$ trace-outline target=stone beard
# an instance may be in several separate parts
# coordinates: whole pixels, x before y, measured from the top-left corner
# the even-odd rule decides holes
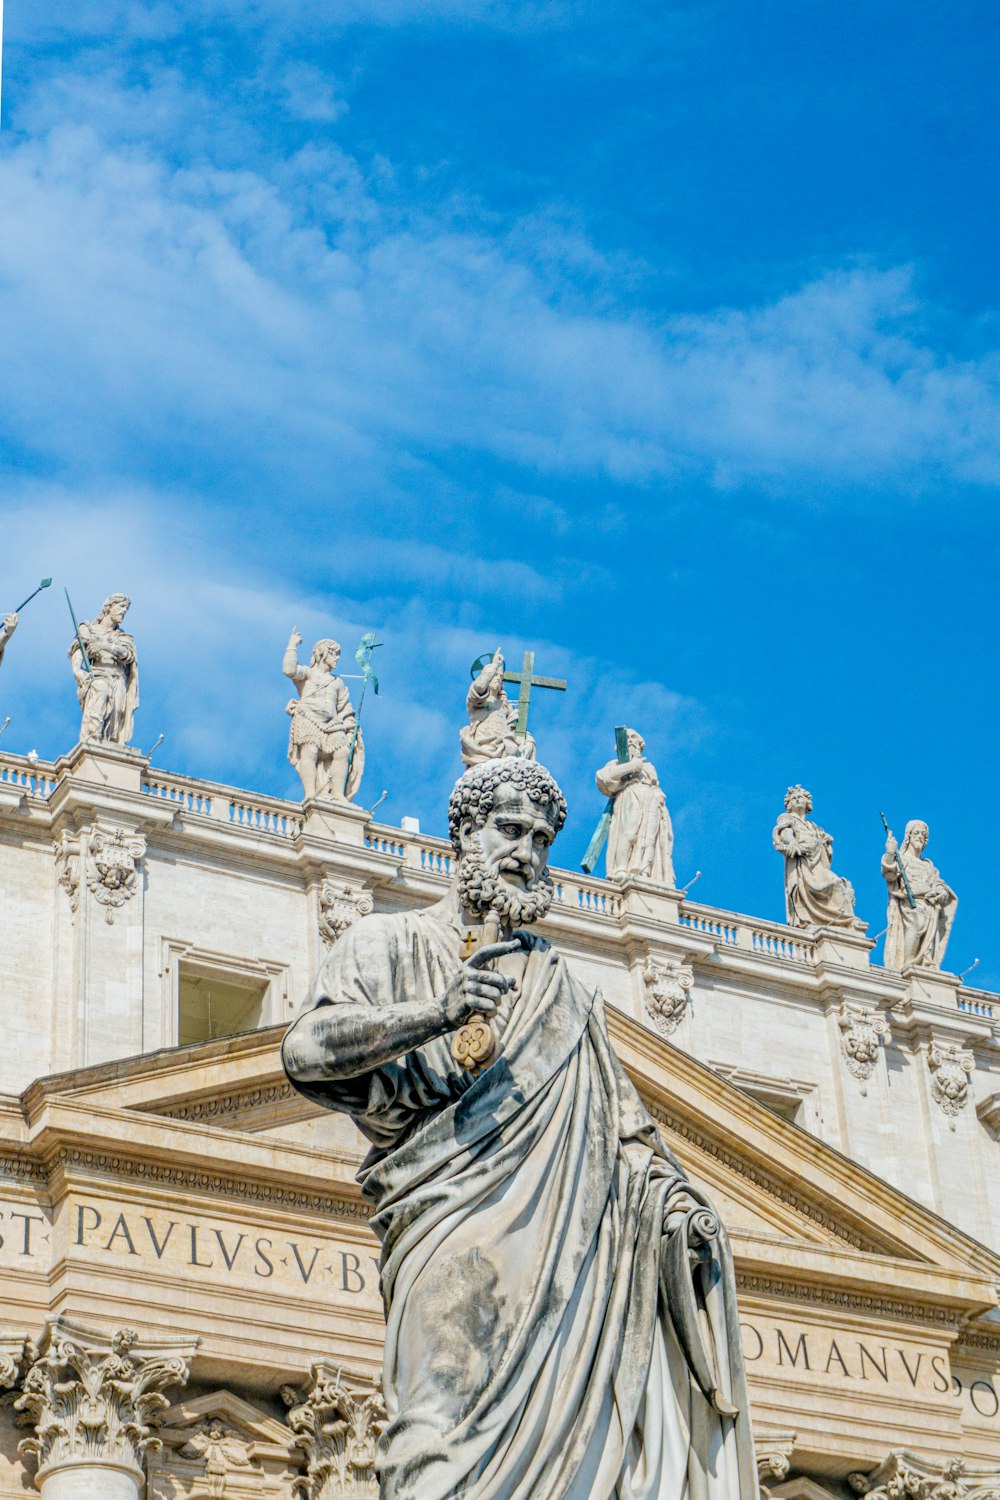
[[[463,908],[473,915],[482,916],[492,913],[499,918],[502,926],[511,929],[532,924],[545,916],[552,902],[554,891],[551,879],[544,871],[525,891],[520,891],[503,879],[503,866],[496,872],[487,861],[481,836],[477,833],[472,835],[465,852],[460,856],[457,877],[457,892]]]
[[[458,863],[451,892],[432,909],[358,920],[333,946],[316,980],[313,1005],[286,1034],[282,1056],[290,1080],[308,1099],[348,1113],[372,1144],[359,1176],[381,1244],[381,1283],[386,1312],[384,1384],[387,1420],[375,1461],[384,1500],[758,1500],[731,1252],[723,1227],[665,1145],[610,1045],[600,993],[578,980],[545,939],[526,933],[461,959],[470,918],[497,913],[504,933],[541,915],[552,896],[545,872],[549,847],[566,817],[562,793],[538,762],[506,758],[477,764],[461,778],[450,801],[449,821]],[[474,1075],[451,1055],[452,1034],[481,1007],[490,1010],[500,1043],[496,1059]]]

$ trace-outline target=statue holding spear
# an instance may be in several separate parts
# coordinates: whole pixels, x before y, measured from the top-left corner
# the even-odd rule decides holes
[[[298,648],[303,639],[298,629],[293,629],[284,653],[282,670],[296,685],[298,696],[286,705],[291,721],[288,756],[302,780],[304,801],[316,798],[337,802],[352,801],[360,785],[364,767],[364,743],[360,728],[360,709],[369,680],[377,694],[379,684],[371,667],[371,652],[379,645],[371,634],[364,637],[355,657],[362,669],[363,688],[356,715],[345,680],[335,672],[341,655],[340,643],[328,638],[315,643],[308,666],[298,662]]]

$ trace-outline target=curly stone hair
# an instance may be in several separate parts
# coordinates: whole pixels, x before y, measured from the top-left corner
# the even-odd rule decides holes
[[[561,831],[567,816],[567,805],[563,793],[549,772],[537,762],[518,757],[504,757],[483,762],[468,769],[456,783],[449,802],[449,831],[454,850],[459,853],[459,830],[464,819],[472,818],[478,828],[483,827],[493,807],[496,792],[505,782],[526,793],[532,802],[541,807],[551,804],[556,808],[555,832]]]

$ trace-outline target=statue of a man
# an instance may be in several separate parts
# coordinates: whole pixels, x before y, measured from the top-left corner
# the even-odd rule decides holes
[[[82,710],[81,743],[96,741],[125,746],[131,740],[135,712],[139,704],[137,660],[134,639],[120,627],[132,601],[120,592],[106,599],[97,618],[92,622],[82,621],[69,650],[69,657]],[[85,648],[89,671],[81,649],[81,640]]]
[[[514,755],[533,760],[536,755],[535,740],[528,732],[522,744],[516,738],[517,708],[509,701],[504,684],[505,661],[499,648],[490,660],[474,678],[467,694],[468,725],[460,730],[461,753],[464,764],[470,767],[491,759]]]
[[[901,849],[890,832],[880,866],[888,887],[888,928],[885,942],[884,967],[900,972],[912,964],[941,969],[957,906],[957,896],[943,881],[936,867],[924,854],[929,836],[928,824],[920,820],[907,822]],[[899,867],[900,859],[914,903],[912,907]]]
[[[384,1382],[388,1419],[376,1457],[381,1500],[627,1500],[696,1496],[701,1500],[758,1500],[731,1257],[724,1229],[663,1142],[609,1043],[601,997],[541,938],[523,930],[545,915],[553,894],[546,859],[567,814],[562,791],[539,763],[509,756],[472,767],[457,782],[448,809],[456,872],[448,894],[428,910],[365,917],[338,941],[318,974],[313,1005],[292,1025],[282,1047],[287,1076],[307,1098],[351,1115],[372,1145],[359,1174],[381,1242],[381,1282],[387,1318]],[[493,1063],[471,1071],[457,1063],[462,1028],[479,1016],[493,1029],[498,1046]]]
[[[351,759],[351,744],[355,726],[355,715],[346,685],[335,672],[342,651],[339,643],[331,639],[320,640],[314,645],[308,667],[298,663],[297,650],[303,639],[297,629],[292,630],[283,658],[283,673],[296,684],[299,697],[290,701],[287,710],[291,717],[288,757],[301,778],[304,799],[319,798],[332,801],[350,801],[358,790],[364,767],[364,743],[359,727]]]
[[[785,858],[786,919],[789,925],[804,928],[812,926],[856,927],[854,890],[851,882],[831,871],[833,837],[808,818],[813,806],[810,793],[799,784],[788,788],[784,801],[785,812],[779,816],[773,832],[773,846]]]
[[[644,756],[645,741],[636,731],[628,729],[629,759],[626,763],[611,760],[596,773],[596,783],[600,792],[614,801],[607,850],[607,875],[612,878],[636,875],[673,887],[675,880],[672,856],[674,830],[655,768]]]
[[[18,624],[19,618],[17,612],[10,612],[5,617],[0,628],[0,664],[2,662],[5,649]]]

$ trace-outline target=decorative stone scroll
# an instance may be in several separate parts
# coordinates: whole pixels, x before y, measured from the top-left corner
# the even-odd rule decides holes
[[[664,1036],[670,1036],[680,1023],[686,1010],[694,980],[693,971],[690,966],[674,959],[647,956],[642,973],[645,992],[645,1009],[654,1027]]]
[[[66,893],[72,912],[76,913],[79,903],[80,877],[80,854],[78,841],[67,832],[63,831],[61,840],[53,845],[56,867],[56,878]]]
[[[943,1044],[934,1043],[928,1052],[928,1063],[932,1076],[931,1091],[933,1097],[944,1113],[950,1117],[950,1129],[955,1129],[955,1117],[965,1108],[970,1096],[969,1077],[974,1070],[975,1060],[973,1053],[953,1043]]]
[[[848,1476],[851,1489],[870,1500],[1000,1500],[1000,1469],[972,1475],[962,1459],[952,1460],[942,1466],[932,1464],[905,1451],[895,1451],[871,1473],[853,1473]]]
[[[838,1023],[841,1030],[841,1047],[848,1070],[861,1084],[860,1093],[867,1095],[867,1083],[873,1074],[878,1060],[880,1044],[891,1040],[891,1029],[885,1016],[870,1008],[842,1001]]]
[[[761,1481],[769,1480],[782,1481],[787,1477],[796,1440],[796,1433],[771,1433],[761,1432],[756,1435],[756,1454],[758,1474]]]
[[[35,1352],[34,1347],[25,1336],[7,1333],[0,1333],[0,1389],[9,1389],[17,1384],[24,1362],[34,1357]]]
[[[374,908],[374,901],[371,893],[331,879],[325,879],[319,892],[319,932],[325,946],[330,947],[358,918],[370,915]]]
[[[388,1421],[380,1387],[373,1381],[366,1385],[355,1377],[348,1377],[341,1367],[322,1361],[311,1367],[310,1383],[302,1392],[287,1386],[280,1391],[289,1410],[286,1420],[304,1450],[307,1464],[306,1500],[332,1500],[337,1497],[374,1497],[379,1492],[374,1469],[377,1440]]]
[[[97,901],[106,908],[106,921],[113,924],[115,911],[123,906],[134,895],[138,885],[140,865],[146,846],[145,838],[120,828],[108,830],[97,825],[91,833],[87,845],[87,885]]]
[[[126,1486],[110,1484],[108,1494],[138,1493],[145,1454],[160,1446],[154,1430],[168,1403],[162,1392],[167,1386],[186,1383],[190,1360],[199,1342],[195,1339],[178,1339],[142,1346],[136,1331],[126,1328],[107,1335],[86,1328],[61,1315],[49,1321],[39,1347],[30,1352],[28,1367],[13,1406],[35,1430],[19,1444],[20,1452],[36,1456],[39,1484],[44,1489],[53,1475],[71,1470],[77,1477],[59,1487],[59,1494],[91,1493],[79,1471],[87,1468],[96,1479],[96,1470],[113,1472]],[[97,1478],[97,1492],[105,1494]]]

